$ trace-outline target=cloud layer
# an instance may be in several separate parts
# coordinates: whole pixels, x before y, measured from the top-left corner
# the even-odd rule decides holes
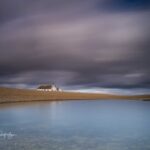
[[[116,88],[150,88],[150,79],[149,75],[150,71],[149,66],[150,62],[149,58],[150,52],[150,33],[149,29],[150,23],[149,19],[150,13],[148,1],[138,1],[138,3],[134,3],[128,4],[129,2],[113,0],[88,0],[78,1],[66,0],[62,1],[58,0],[39,0],[35,1],[23,0],[10,0],[0,1],[1,12],[0,17],[0,85],[14,85],[25,84],[28,86],[36,85],[42,83],[53,82],[65,87],[72,87],[79,86],[83,88],[97,87]]]

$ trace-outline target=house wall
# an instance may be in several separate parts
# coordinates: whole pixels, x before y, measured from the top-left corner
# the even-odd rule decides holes
[[[52,91],[52,89],[36,89],[39,91]]]

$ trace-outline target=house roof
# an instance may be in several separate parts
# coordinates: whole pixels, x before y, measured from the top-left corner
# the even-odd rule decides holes
[[[54,85],[41,85],[36,89],[51,89],[53,86]]]

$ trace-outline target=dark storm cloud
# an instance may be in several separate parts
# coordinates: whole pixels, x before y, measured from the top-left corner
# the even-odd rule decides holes
[[[108,10],[110,9],[114,11],[130,11],[141,10],[145,10],[150,8],[150,1],[148,0],[113,0],[107,1],[107,0],[103,3],[103,7],[106,7],[104,8]],[[96,5],[101,8],[102,4],[101,6],[101,2],[100,5]]]
[[[122,8],[125,2],[120,3],[119,1],[109,0],[100,0],[102,1],[94,0],[78,1],[68,0],[41,0],[36,1],[22,0],[0,1],[0,18],[0,85],[17,85],[21,84],[34,85],[42,83],[53,82],[63,86],[79,86],[83,88],[90,87],[99,87],[138,88],[150,88],[150,79],[149,75],[150,71],[149,66],[150,62],[149,58],[150,52],[150,36],[149,27],[150,23],[149,18],[150,12],[148,8],[143,6],[148,5],[147,1],[138,1],[137,5],[142,7],[144,9],[134,9],[134,0],[130,7],[133,11]],[[122,12],[119,10],[121,9],[126,10]],[[101,7],[96,7],[98,3]],[[125,8],[129,2],[127,1]],[[117,7],[114,12],[115,5]]]

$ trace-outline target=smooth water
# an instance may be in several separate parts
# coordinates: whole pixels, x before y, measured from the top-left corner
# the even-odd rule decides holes
[[[0,104],[0,150],[150,150],[150,102],[138,101],[121,101],[117,100],[103,101],[90,101],[70,101],[48,102],[43,102],[6,104]]]

